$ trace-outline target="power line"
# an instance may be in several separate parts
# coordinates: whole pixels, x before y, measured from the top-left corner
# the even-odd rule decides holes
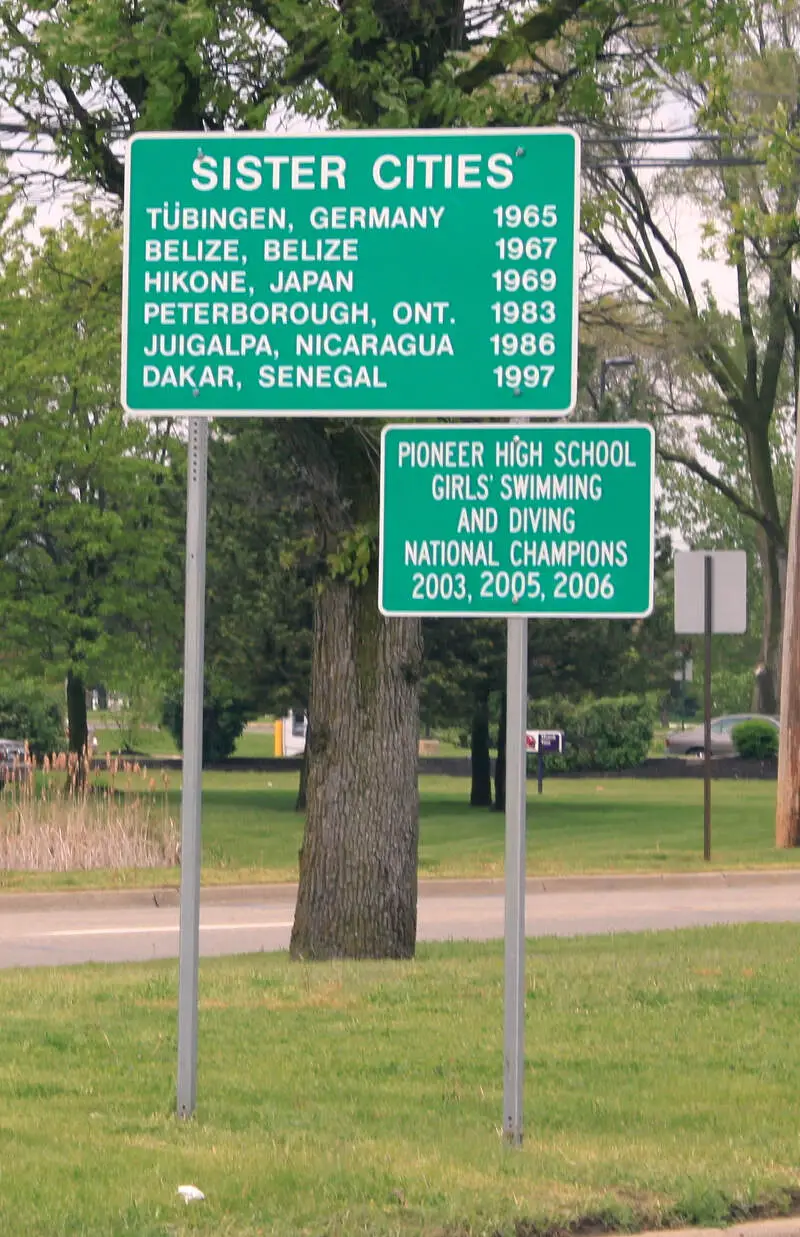
[[[681,168],[685,169],[749,167],[761,167],[766,165],[766,159],[753,159],[733,157],[706,158],[694,157],[667,159],[648,158],[644,156],[624,160],[624,166],[639,169],[660,169]],[[585,160],[583,166],[596,170],[608,170],[623,166],[623,160]]]
[[[582,139],[585,145],[600,145],[605,144],[622,145],[630,143],[647,144],[662,144],[694,142],[720,142],[724,140],[720,135],[712,134],[700,134],[691,132],[669,134],[663,133],[648,134],[611,134],[603,136],[588,136]],[[756,133],[741,135],[741,140],[756,140],[761,135]]]
[[[690,155],[685,157],[665,158],[636,154],[623,161],[632,168],[653,170],[718,168],[763,167],[768,161],[764,158],[755,158],[743,155],[722,155],[712,158]],[[688,134],[662,134],[645,135],[637,134],[621,134],[582,138],[582,145],[588,147],[673,144],[720,143],[725,140],[720,135]],[[0,133],[24,135],[35,140],[37,135],[27,126],[14,122],[0,122]],[[608,170],[622,165],[622,159],[594,159],[584,160],[584,166],[596,170]],[[48,157],[52,152],[34,150],[3,148],[3,152]],[[739,141],[757,141],[761,134],[740,134]],[[53,140],[56,135],[53,131],[42,130],[40,135]],[[111,139],[115,139],[114,131],[108,126],[106,131]],[[116,140],[124,140],[125,134],[121,131],[116,135]]]
[[[632,132],[628,133],[613,133],[581,137],[584,145],[618,145],[637,144],[641,145],[687,143],[707,143],[722,142],[728,140],[721,134],[704,134],[691,131],[670,133],[661,132],[646,134]],[[0,131],[11,134],[18,134],[33,137],[37,136],[36,130],[32,131],[31,126],[12,121],[0,121]],[[121,128],[114,131],[113,125],[97,123],[95,127],[98,132],[107,132],[111,137],[124,138],[127,132]],[[743,142],[757,141],[765,135],[757,131],[737,135],[737,140]],[[59,134],[57,130],[41,128],[38,134],[53,139]],[[261,131],[253,129],[254,134]]]

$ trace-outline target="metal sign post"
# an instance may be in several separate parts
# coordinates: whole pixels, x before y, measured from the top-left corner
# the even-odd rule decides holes
[[[639,617],[651,612],[653,601],[653,431],[646,425],[533,426],[516,423],[509,425],[388,426],[383,430],[379,554],[379,606],[386,615],[504,616],[508,619],[504,1071],[504,1136],[513,1146],[521,1143],[523,1126],[527,696],[527,617]],[[562,750],[561,732],[529,732],[545,750]]]
[[[505,991],[504,1016],[504,1136],[513,1145],[521,1145],[523,1133],[525,963],[526,819],[526,757],[528,626],[527,617],[507,619],[507,716],[505,850]]]
[[[704,859],[709,862],[711,855],[711,787],[712,635],[722,633],[744,633],[747,629],[747,560],[745,551],[699,551],[677,551],[674,564],[674,627],[677,634],[702,634],[704,638],[704,810],[703,845]]]
[[[711,726],[712,692],[711,670],[713,619],[713,558],[709,553],[704,560],[704,655],[705,664],[704,675],[704,861],[710,861],[711,855]]]
[[[196,1102],[198,1028],[199,917],[200,907],[202,740],[206,546],[208,429],[207,419],[193,417],[189,422],[186,547],[182,799],[178,1022],[177,1112],[184,1120],[193,1114]]]

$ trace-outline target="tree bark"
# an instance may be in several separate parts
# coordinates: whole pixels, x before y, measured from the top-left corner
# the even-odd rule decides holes
[[[83,679],[70,670],[67,675],[66,689],[68,729],[69,735],[69,751],[78,754],[85,754],[88,747],[88,724],[85,691]]]
[[[495,768],[495,811],[504,812],[506,804],[506,746],[507,724],[507,694],[503,692],[501,698],[498,731],[498,750]]]
[[[362,589],[340,580],[328,581],[316,596],[310,715],[312,719],[307,818],[300,860],[299,890],[290,947],[292,956],[319,959],[335,957],[411,958],[416,942],[418,822],[418,681],[422,652],[421,622],[409,619],[384,619],[377,607],[377,571]]]
[[[755,676],[753,699],[753,711],[766,714],[779,714],[782,688],[781,665],[781,650],[784,608],[786,557],[781,547],[759,530],[757,539],[762,573],[763,619],[759,668]]]
[[[88,726],[85,685],[81,677],[70,670],[67,675],[66,689],[67,705],[67,719],[70,755],[68,764],[66,788],[68,794],[82,793],[86,790],[89,755],[88,748]]]
[[[491,774],[491,766],[489,742],[489,725],[488,696],[484,695],[476,701],[472,724],[471,739],[471,783],[470,806],[491,807],[492,803]]]
[[[786,564],[786,543],[768,534],[764,527],[757,527],[757,542],[762,574],[763,606],[763,621],[759,671],[755,679],[753,711],[771,714],[778,713],[780,706],[781,660],[781,642]],[[781,530],[782,523],[776,495],[769,437],[769,417],[762,415],[756,419],[746,432],[749,467],[756,507],[769,517],[771,526]]]

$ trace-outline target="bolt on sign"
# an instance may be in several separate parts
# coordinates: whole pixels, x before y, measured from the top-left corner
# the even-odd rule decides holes
[[[653,608],[654,496],[654,435],[650,426],[629,424],[576,425],[482,425],[388,426],[383,430],[379,571],[379,608],[387,615],[625,618],[646,616]]]
[[[344,133],[297,137],[260,134],[140,134],[128,144],[125,209],[122,402],[129,413],[143,415],[362,415],[462,413],[493,417],[567,414],[575,403],[577,365],[578,139],[569,130],[492,130]]]

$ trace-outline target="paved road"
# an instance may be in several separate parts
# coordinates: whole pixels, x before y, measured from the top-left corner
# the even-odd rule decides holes
[[[591,934],[698,926],[718,923],[800,921],[800,872],[685,875],[657,877],[575,878],[529,881],[526,902],[527,936]],[[118,894],[0,895],[0,968],[95,962],[116,962],[176,957],[178,944],[178,898],[175,891],[138,891]],[[278,950],[288,946],[296,890],[288,885],[204,890],[201,914],[201,953],[206,956]],[[499,938],[503,934],[503,889],[500,881],[451,882],[422,882],[419,906],[419,940]]]

